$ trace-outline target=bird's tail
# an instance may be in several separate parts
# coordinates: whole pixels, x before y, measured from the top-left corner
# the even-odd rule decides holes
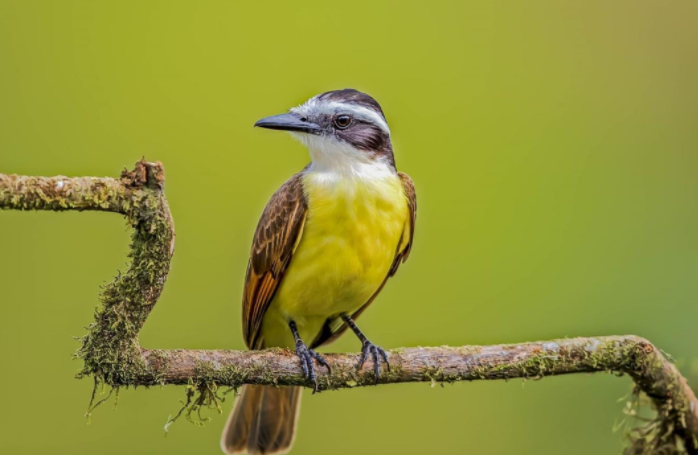
[[[260,455],[285,453],[289,451],[294,439],[300,403],[302,388],[295,387],[252,386],[246,385],[241,388],[241,393],[234,406],[222,435],[221,446],[223,452],[229,455],[238,454]]]

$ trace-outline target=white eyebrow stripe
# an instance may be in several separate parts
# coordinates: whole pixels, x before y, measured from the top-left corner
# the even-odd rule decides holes
[[[386,122],[381,115],[370,109],[357,104],[340,102],[336,101],[328,102],[318,100],[317,97],[313,97],[304,104],[290,111],[311,114],[311,110],[313,114],[326,113],[335,114],[341,112],[345,112],[350,114],[357,118],[369,121],[377,125],[386,133],[390,136],[390,130]]]
[[[333,102],[324,103],[327,109],[335,113],[344,111],[352,114],[356,118],[367,120],[377,125],[390,136],[390,131],[388,125],[382,117],[374,111],[363,106],[351,103]]]

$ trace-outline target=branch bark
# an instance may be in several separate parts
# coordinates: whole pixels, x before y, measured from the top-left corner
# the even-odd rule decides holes
[[[244,384],[313,386],[306,382],[296,357],[292,352],[280,349],[260,351],[149,350],[139,347],[138,333],[159,297],[165,283],[174,249],[174,225],[164,193],[164,171],[161,164],[139,161],[133,171],[124,171],[119,179],[103,178],[32,177],[0,174],[0,209],[35,210],[88,210],[113,212],[124,215],[133,229],[131,263],[128,270],[104,288],[94,321],[89,327],[76,356],[84,360],[80,377],[90,376],[113,387],[170,384],[186,384],[192,406],[201,406],[217,401],[216,387],[224,385],[236,388]],[[577,373],[608,372],[631,376],[638,391],[649,397],[657,412],[655,419],[633,431],[626,454],[698,454],[698,400],[675,366],[647,340],[633,336],[608,336],[603,337],[567,339],[509,345],[398,349],[389,352],[391,370],[380,377],[378,383],[428,382],[435,383],[479,380],[531,378]],[[331,374],[319,369],[319,386],[321,390],[357,387],[374,384],[375,378],[370,366],[355,370],[359,354],[326,354],[326,358],[332,366]]]

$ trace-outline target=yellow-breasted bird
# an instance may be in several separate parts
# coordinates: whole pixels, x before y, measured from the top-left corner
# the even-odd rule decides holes
[[[329,370],[329,365],[313,348],[329,343],[350,327],[363,344],[359,368],[371,356],[377,381],[380,374],[381,358],[390,367],[384,350],[370,342],[354,323],[408,256],[412,245],[416,213],[416,197],[412,179],[396,170],[389,129],[380,105],[370,96],[351,88],[320,94],[286,113],[259,120],[254,126],[290,132],[308,147],[312,162],[278,189],[264,210],[255,233],[245,280],[242,319],[245,341],[250,350],[274,347],[295,348],[305,375],[317,385],[314,361]],[[224,453],[272,454],[290,451],[294,437],[300,401],[301,387],[244,386],[223,432],[221,444]]]

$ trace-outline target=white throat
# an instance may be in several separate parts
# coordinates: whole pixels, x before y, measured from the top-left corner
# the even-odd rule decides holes
[[[357,149],[346,143],[330,138],[300,133],[291,133],[308,147],[312,162],[308,172],[315,174],[325,180],[334,181],[341,179],[380,180],[395,177],[396,172],[385,157],[378,157],[369,152]]]

